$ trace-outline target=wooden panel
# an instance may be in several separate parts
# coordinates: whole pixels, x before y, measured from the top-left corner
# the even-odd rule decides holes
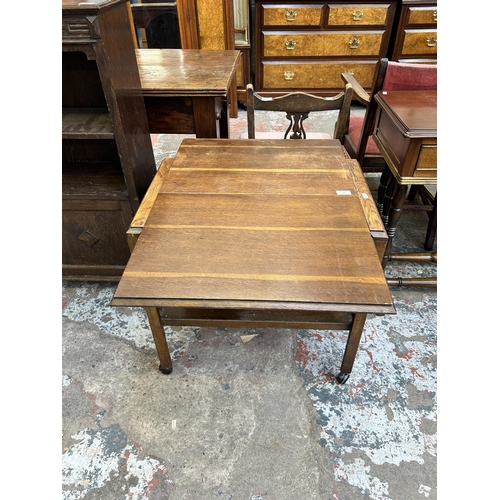
[[[305,56],[309,57],[318,56],[356,57],[369,56],[376,56],[379,54],[383,37],[383,31],[361,32],[324,32],[320,33],[314,32],[289,32],[287,33],[267,31],[263,33],[263,53],[264,57],[296,57]],[[295,42],[294,49],[288,49],[287,47],[287,42]]]
[[[437,6],[431,6],[429,7],[409,7],[409,12],[407,25],[430,24],[437,24]]]
[[[204,50],[222,50],[226,49],[225,34],[225,24],[223,4],[223,0],[205,0],[197,2],[198,23],[200,48]]]
[[[437,177],[437,144],[434,143],[434,141],[423,141],[420,150],[416,164],[415,171],[415,176],[417,177],[421,176],[426,177]]]
[[[431,55],[437,55],[437,30],[405,30],[404,39],[401,55],[404,56],[420,54]],[[431,39],[436,39],[435,45],[429,45],[433,43]]]
[[[192,97],[174,97],[144,96],[144,100],[151,134],[152,133],[167,133],[172,130],[172,133],[191,134],[195,133],[194,115]]]
[[[354,62],[329,62],[297,61],[283,62],[265,62],[262,64],[263,80],[263,89],[286,89],[292,86],[297,89],[323,89],[342,88],[343,84],[341,77],[342,73],[348,71],[353,73],[359,83],[365,87],[369,87],[372,82],[376,61]]]
[[[341,26],[358,25],[385,26],[387,21],[388,12],[389,8],[389,4],[377,6],[357,5],[350,5],[347,7],[330,4],[329,6],[328,23],[329,26]]]
[[[62,113],[62,139],[92,139],[96,138],[107,139],[113,139],[114,135],[112,123],[107,108],[63,108]]]
[[[322,4],[307,6],[300,5],[278,6],[267,5],[263,4],[262,6],[263,18],[263,26],[315,26],[319,27],[321,22],[321,17],[323,6]]]
[[[111,264],[125,266],[130,255],[126,235],[127,230],[132,218],[132,210],[128,201],[90,199],[86,200],[63,200],[62,225],[62,255],[63,263],[67,265],[90,266],[105,266]]]

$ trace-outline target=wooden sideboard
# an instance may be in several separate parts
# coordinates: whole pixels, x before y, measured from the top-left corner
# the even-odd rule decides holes
[[[156,172],[156,168],[134,49],[133,35],[130,27],[126,0],[104,0],[97,3],[83,3],[78,0],[62,0],[62,263],[63,279],[98,281],[117,281],[121,275],[130,255],[126,234],[129,225]]]
[[[388,55],[391,33],[396,12],[397,1],[348,1],[336,3],[325,2],[268,0],[255,2],[255,88],[262,93],[281,93],[296,90],[331,95],[340,91],[344,85],[340,75],[344,72],[352,72],[360,84],[367,89],[371,87],[375,66],[379,59]]]
[[[437,2],[431,2],[419,0],[403,0],[397,21],[397,28],[395,40],[392,51],[391,60],[408,63],[432,63],[437,62]]]

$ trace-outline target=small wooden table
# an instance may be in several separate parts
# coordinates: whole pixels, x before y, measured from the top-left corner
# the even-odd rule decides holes
[[[159,174],[161,179],[149,212],[139,215],[144,226],[134,243],[131,257],[111,302],[112,306],[145,306],[160,360],[160,371],[171,373],[172,365],[163,325],[302,328],[348,330],[349,335],[337,381],[344,384],[351,372],[367,314],[393,314],[395,309],[380,261],[386,241],[382,223],[356,160],[346,160],[338,140],[293,141],[289,140],[222,140],[184,139],[174,160]]]
[[[387,164],[386,170],[382,175],[377,203],[387,230],[389,239],[383,261],[384,268],[391,257],[392,243],[405,200],[408,185],[437,185],[437,91],[425,91],[396,91],[380,92],[374,97],[379,106],[373,137]],[[437,259],[434,253],[416,255],[403,260],[433,261]]]
[[[229,129],[228,96],[235,77],[240,51],[234,50],[214,51],[191,49],[136,49],[136,55],[150,131],[155,134],[194,134],[199,138],[229,138]]]

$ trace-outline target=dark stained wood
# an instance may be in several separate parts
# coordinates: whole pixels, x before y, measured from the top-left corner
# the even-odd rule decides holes
[[[285,133],[264,133],[262,138],[304,139],[311,138],[321,138],[316,134],[306,133],[303,127],[303,121],[308,118],[310,113],[331,110],[340,110],[334,127],[332,123],[332,133],[330,137],[341,139],[347,134],[353,91],[351,84],[346,84],[343,92],[331,97],[323,97],[301,92],[296,92],[277,97],[263,97],[254,92],[253,84],[247,84],[247,122],[248,138],[253,139],[258,138],[260,134],[255,132],[255,110],[262,110],[283,112],[284,116],[289,122]],[[322,137],[329,134],[321,134]]]
[[[371,229],[383,231],[380,220],[361,204],[355,181],[354,162],[346,159],[339,141],[230,140],[184,139],[167,172],[159,175],[158,184],[152,191],[141,220],[134,225],[141,231],[112,301],[115,306],[143,306],[149,308],[164,308],[163,324],[335,328],[351,330],[341,373],[350,373],[367,313],[385,314],[395,312]],[[163,331],[158,326],[156,317],[153,325],[155,341],[161,343],[160,362],[163,369],[171,366]],[[373,222],[367,223],[367,212]]]
[[[179,25],[181,40],[181,45],[183,49],[199,49],[200,47],[198,28],[198,17],[196,0],[177,0],[176,2],[177,6]]]
[[[228,98],[230,87],[235,78],[237,65],[240,55],[239,51],[213,51],[190,49],[136,49],[136,55],[149,125],[152,133],[196,134],[197,137],[213,138],[228,137],[229,131]]]
[[[386,161],[398,183],[404,185],[437,184],[437,91],[433,90],[417,91],[401,91],[380,92],[374,97],[380,108],[373,136]]]
[[[381,186],[377,203],[389,237],[382,263],[385,268],[391,257],[393,240],[400,217],[405,204],[408,185],[416,186],[437,185],[437,91],[431,90],[421,91],[390,91],[378,93],[374,98],[379,106],[373,137],[387,164],[381,179]],[[431,212],[425,245],[430,251],[436,228],[437,194],[433,204],[422,205]],[[402,253],[398,260],[413,260],[411,255],[405,257]],[[434,286],[438,285],[435,279]]]
[[[62,0],[62,195],[63,205],[62,239],[63,279],[99,281],[118,280],[130,255],[127,243],[126,231],[156,172],[156,168],[135,54],[134,42],[130,27],[128,5],[125,0],[106,0],[96,3]]]
[[[373,126],[377,109],[377,103],[371,98],[381,90],[383,83],[388,63],[388,58],[381,58],[376,65],[370,94],[368,94],[358,82],[353,74],[346,72],[342,73],[341,77],[344,82],[352,85],[353,89],[353,98],[365,106],[366,110],[363,119],[359,140],[355,140],[349,133],[349,122],[348,125],[348,131],[341,140],[349,155],[352,159],[356,159],[364,172],[382,172],[385,166],[385,162],[383,158],[380,154],[367,154],[366,151],[368,140],[373,131]],[[361,118],[353,117],[352,120],[361,120]]]

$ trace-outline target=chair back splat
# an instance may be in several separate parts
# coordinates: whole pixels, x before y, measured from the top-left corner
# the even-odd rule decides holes
[[[341,139],[347,132],[351,103],[353,95],[353,89],[351,84],[346,84],[344,91],[332,97],[322,97],[301,92],[295,92],[277,97],[264,97],[255,92],[252,84],[248,84],[246,88],[247,94],[247,118],[248,130],[247,134],[242,134],[241,138],[306,139]],[[255,132],[255,110],[284,112],[289,122],[285,133],[279,132]],[[332,110],[340,110],[331,136],[325,133],[306,133],[303,124],[311,112],[331,111]]]

